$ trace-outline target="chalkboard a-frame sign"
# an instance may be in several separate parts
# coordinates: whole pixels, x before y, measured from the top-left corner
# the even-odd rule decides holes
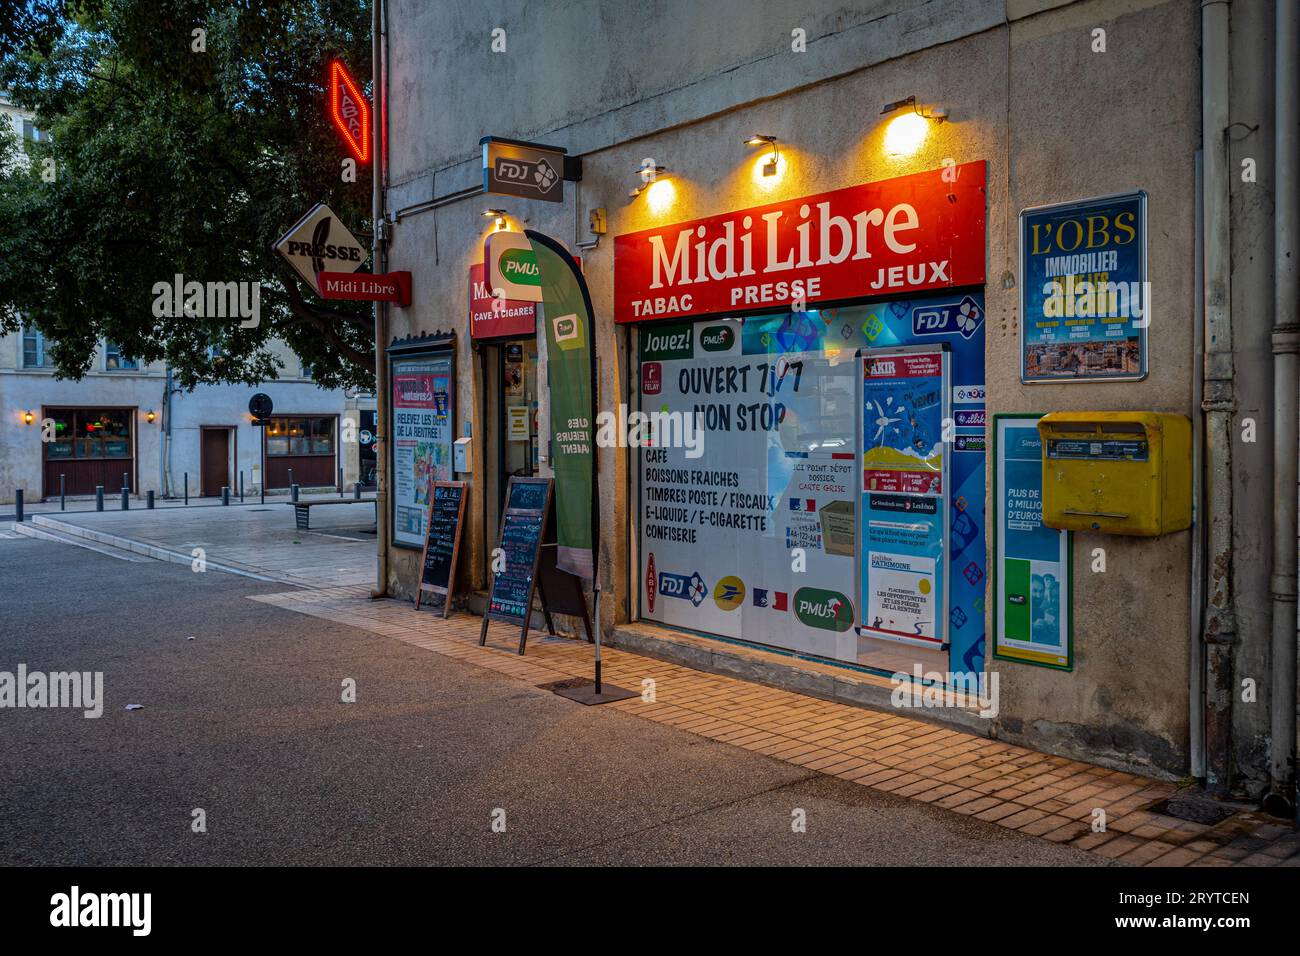
[[[415,608],[419,609],[422,596],[427,592],[443,595],[443,618],[448,617],[454,590],[454,582],[465,507],[466,481],[435,481],[431,483],[424,544],[419,565],[420,578],[416,589]]]
[[[499,570],[494,569],[487,609],[484,615],[479,644],[485,645],[489,621],[496,620],[521,625],[518,654],[525,651],[535,591],[538,596],[549,633],[556,635],[551,611],[582,617],[589,641],[593,639],[580,579],[555,569],[555,534],[551,526],[553,509],[553,479],[512,477],[509,482],[498,542],[504,560]]]

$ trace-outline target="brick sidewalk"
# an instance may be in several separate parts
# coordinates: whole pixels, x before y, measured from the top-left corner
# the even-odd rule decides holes
[[[1177,866],[1300,866],[1300,835],[1263,814],[1239,813],[1214,826],[1184,821],[1145,809],[1176,792],[1176,785],[1040,753],[915,719],[801,695],[608,648],[603,655],[606,681],[642,693],[646,679],[654,681],[654,702],[637,698],[603,705],[879,790],[926,802],[1028,834],[1136,865]],[[585,642],[531,635],[526,657],[516,656],[518,627],[493,623],[487,648],[476,645],[482,619],[462,612],[447,620],[399,600],[371,601],[362,587],[342,587],[254,596],[250,599],[388,636],[538,685],[591,674],[592,651]],[[1106,811],[1105,832],[1092,832],[1096,808]]]

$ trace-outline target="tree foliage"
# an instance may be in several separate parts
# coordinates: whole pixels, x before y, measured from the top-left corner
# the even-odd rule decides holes
[[[324,108],[329,61],[340,56],[359,80],[370,76],[370,4],[337,0],[71,0],[22,3],[0,38],[0,86],[18,106],[33,110],[52,141],[22,144],[31,161],[0,177],[0,329],[11,332],[22,322],[44,331],[59,374],[78,377],[89,369],[100,338],[115,342],[129,358],[169,361],[181,386],[220,381],[250,383],[275,376],[278,364],[265,347],[275,337],[289,343],[324,387],[373,385],[373,320],[364,303],[322,303],[270,248],[315,202],[325,201],[364,244],[370,228],[370,169],[358,167],[354,183],[343,181],[344,150]],[[257,328],[240,328],[238,319],[154,316],[154,286],[180,275],[188,282],[261,282],[261,317]],[[209,362],[207,347],[218,346],[223,357]]]

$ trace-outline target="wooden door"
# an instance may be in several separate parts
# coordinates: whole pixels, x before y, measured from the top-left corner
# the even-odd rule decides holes
[[[201,461],[202,495],[208,497],[219,496],[222,487],[228,485],[230,468],[229,455],[229,430],[222,428],[203,428],[201,432]]]

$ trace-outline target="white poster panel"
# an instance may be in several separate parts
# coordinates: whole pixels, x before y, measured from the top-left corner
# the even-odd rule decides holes
[[[840,660],[857,661],[854,585],[857,483],[855,351],[810,342],[811,350],[783,350],[776,344],[779,319],[661,326],[641,330],[640,408],[661,418],[649,422],[655,447],[642,447],[639,457],[640,607],[642,616],[665,624]],[[695,447],[673,438],[674,422],[687,425],[686,437],[697,421],[703,426]]]

